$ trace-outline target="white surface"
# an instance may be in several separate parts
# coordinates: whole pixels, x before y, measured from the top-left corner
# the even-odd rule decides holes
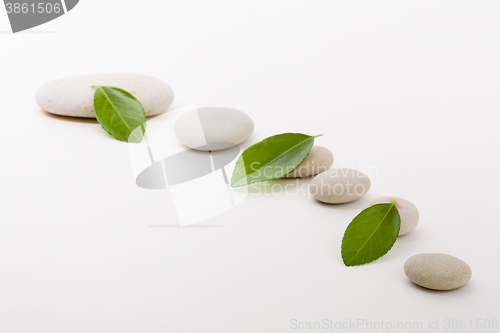
[[[83,1],[65,16],[22,34],[0,34],[2,51],[0,65],[2,168],[0,176],[0,332],[295,332],[289,321],[332,321],[423,322],[423,331],[485,332],[489,329],[445,329],[446,320],[499,320],[498,255],[500,171],[498,124],[500,57],[500,1],[246,1]],[[206,228],[154,227],[176,225],[172,201],[167,193],[135,187],[126,144],[113,140],[95,121],[70,119],[47,115],[36,106],[33,93],[45,81],[67,76],[112,72],[138,73],[158,77],[171,85],[177,95],[173,107],[222,105],[242,110],[253,118],[256,128],[245,147],[273,134],[292,131],[325,135],[316,142],[333,151],[336,166],[356,167],[372,176],[372,188],[366,197],[346,205],[328,206],[307,197],[307,189],[294,195],[250,195],[233,210],[205,222]],[[387,256],[365,267],[345,268],[340,259],[340,243],[345,227],[367,201],[385,195],[401,196],[413,202],[422,214],[418,228],[399,240]],[[410,256],[423,252],[444,252],[469,263],[474,274],[467,287],[451,292],[431,292],[413,285],[405,276],[402,265]],[[0,9],[0,30],[9,30],[5,11]],[[440,330],[426,329],[438,319]]]

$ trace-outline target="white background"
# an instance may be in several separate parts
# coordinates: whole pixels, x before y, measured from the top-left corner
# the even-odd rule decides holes
[[[392,329],[399,332],[427,331],[428,322],[439,320],[440,331],[476,332],[493,331],[481,329],[445,330],[445,320],[499,320],[499,192],[498,122],[500,77],[500,1],[165,1],[83,0],[65,16],[24,33],[10,34],[6,13],[0,8],[0,138],[1,142],[0,207],[0,332],[218,332],[299,332],[290,324],[293,319],[301,322],[367,320],[374,322],[423,322],[423,330]],[[97,122],[46,115],[34,102],[36,87],[48,80],[75,75],[108,72],[140,73],[164,79],[177,93],[172,109],[190,104],[234,107],[251,115],[257,127],[244,148],[276,133],[295,132],[324,135],[315,142],[332,150],[336,165],[374,169],[371,191],[359,201],[343,205],[322,205],[301,192],[295,195],[251,195],[235,209],[201,224],[209,227],[176,228],[176,216],[168,192],[138,189],[133,180],[126,144],[112,139]],[[368,200],[389,194],[412,200],[422,215],[417,229],[399,240],[389,254],[370,265],[348,268],[341,263],[340,242],[346,226]],[[444,252],[461,258],[472,267],[473,278],[464,288],[448,292],[433,292],[413,285],[403,273],[403,263],[412,255],[424,252]]]

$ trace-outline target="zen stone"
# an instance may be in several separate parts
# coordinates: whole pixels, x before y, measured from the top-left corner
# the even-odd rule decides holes
[[[417,208],[412,203],[405,199],[397,197],[382,197],[373,200],[367,204],[364,208],[365,209],[375,204],[384,203],[391,203],[395,198],[396,202],[396,207],[400,215],[401,221],[401,226],[399,236],[407,234],[413,230],[417,226],[419,219],[419,213]]]
[[[205,107],[185,112],[176,121],[174,125],[174,130],[175,134],[181,143],[190,148],[205,151],[215,151],[230,148],[240,144],[249,138],[254,129],[254,124],[251,118],[243,112],[234,109],[222,107]]]
[[[413,256],[408,259],[404,266],[405,273],[410,280],[416,284],[429,289],[440,290],[450,290],[462,287],[469,281],[472,275],[470,267],[463,261],[451,255],[436,253],[426,253]]]
[[[358,199],[367,193],[371,186],[371,182],[367,175],[357,170],[346,168],[333,168],[320,174],[312,180],[309,188],[310,192],[315,199],[322,202],[334,204],[347,203]]]
[[[334,160],[333,155],[330,150],[320,146],[313,146],[311,150],[307,156],[304,160],[294,171],[284,177],[287,178],[301,178],[305,177],[314,176],[323,172],[329,169],[332,165]]]
[[[59,115],[68,116],[90,118],[95,118],[95,114],[93,102],[93,98],[95,90],[92,86],[95,85],[116,87],[125,90],[130,93],[140,101],[144,109],[147,117],[165,112],[172,103],[174,98],[174,94],[172,88],[164,82],[155,78],[142,75],[130,74],[98,74],[73,77],[55,80],[45,83],[39,87],[36,93],[36,100],[39,106],[47,112]]]

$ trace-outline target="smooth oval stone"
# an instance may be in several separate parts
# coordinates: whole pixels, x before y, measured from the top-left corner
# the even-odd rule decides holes
[[[309,188],[310,192],[315,199],[322,202],[335,204],[351,202],[360,198],[370,189],[371,182],[367,175],[357,170],[346,168],[332,168],[318,175],[312,180]]]
[[[68,116],[90,118],[95,118],[95,114],[93,100],[95,90],[91,85],[110,86],[120,88],[129,92],[141,102],[147,116],[155,115],[166,111],[173,101],[174,95],[172,88],[164,82],[155,78],[142,75],[132,74],[97,74],[95,75],[86,75],[55,80],[45,83],[38,88],[35,98],[39,106],[47,112],[59,115]]]
[[[181,143],[190,148],[198,150],[209,151],[215,151],[230,148],[240,144],[249,138],[254,129],[254,124],[251,118],[243,112],[234,109],[222,107],[205,107],[194,110],[190,110],[179,116],[174,125],[174,130],[175,134]]]
[[[334,160],[333,155],[330,150],[320,146],[313,146],[307,157],[304,160],[294,171],[284,177],[285,178],[302,178],[316,175],[321,173],[329,169],[332,165]]]
[[[416,284],[429,289],[440,290],[450,290],[462,287],[471,279],[472,272],[469,266],[463,261],[451,255],[436,253],[425,253],[412,256],[408,259],[404,265],[404,269],[405,273],[410,280]]]
[[[397,197],[380,197],[369,202],[363,209],[365,209],[375,204],[384,203],[392,203],[393,200],[396,199],[396,207],[400,215],[401,221],[401,226],[399,236],[407,234],[413,230],[417,226],[419,219],[419,213],[417,208],[412,203],[405,199]]]

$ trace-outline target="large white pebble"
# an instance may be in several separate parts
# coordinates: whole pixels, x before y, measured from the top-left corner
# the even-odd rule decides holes
[[[371,186],[371,182],[368,176],[361,172],[353,169],[345,168],[333,168],[318,175],[312,180],[309,188],[310,192],[315,199],[322,202],[335,204],[351,202],[360,198],[367,193]]]
[[[50,81],[40,86],[37,91],[35,97],[38,104],[45,111],[58,115],[89,118],[95,118],[95,114],[93,100],[95,89],[90,86],[94,85],[109,86],[120,88],[129,92],[141,102],[147,116],[155,115],[166,111],[173,101],[174,95],[172,88],[166,83],[158,79],[148,76],[133,74],[97,74],[95,75],[89,75],[72,77]]]
[[[329,149],[319,146],[313,146],[311,150],[307,156],[304,160],[294,171],[284,177],[287,178],[301,178],[305,177],[314,176],[323,172],[329,169],[332,165],[334,160],[333,155]]]
[[[395,198],[396,202],[396,207],[400,215],[401,221],[401,226],[399,236],[407,234],[413,230],[417,225],[419,221],[419,213],[417,208],[412,203],[405,199],[397,197],[380,197],[369,202],[364,208],[365,209],[375,204],[386,203],[391,203]]]
[[[410,280],[416,284],[426,288],[437,290],[450,290],[462,287],[469,281],[472,275],[471,268],[463,261],[453,256],[439,253],[425,253],[412,256],[408,259],[404,265],[404,269],[405,273]]]
[[[229,148],[238,145],[248,139],[253,132],[254,128],[254,124],[251,118],[243,112],[234,109],[223,107],[204,107],[188,111],[179,116],[174,125],[174,130],[175,134],[181,143],[190,148],[205,151],[215,151]]]

